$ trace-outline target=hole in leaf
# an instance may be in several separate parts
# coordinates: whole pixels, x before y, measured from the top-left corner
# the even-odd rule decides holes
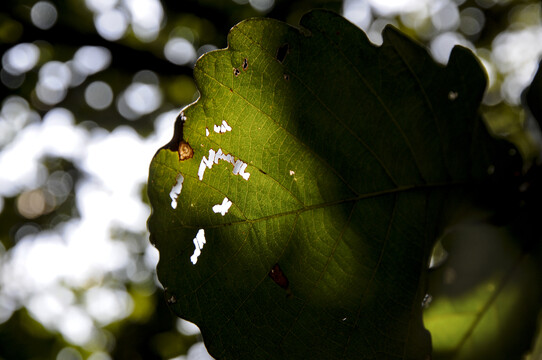
[[[432,301],[432,296],[429,294],[425,294],[425,295],[422,301],[422,307],[426,309],[426,307],[427,309]]]
[[[190,258],[190,259],[194,266],[197,262],[198,258],[201,254],[201,250],[206,242],[204,231],[204,229],[199,229],[193,241],[195,248],[193,255]]]
[[[221,125],[214,125],[214,131],[217,133],[225,133],[232,130],[231,126],[224,120],[223,120]]]
[[[277,51],[276,58],[282,64],[286,57],[289,52],[289,45],[286,43],[279,47]]]
[[[242,67],[245,72],[248,68],[248,62],[247,58],[244,58],[242,66]]]
[[[243,179],[248,181],[250,174],[245,172],[248,165],[244,162],[238,159],[236,159],[230,154],[224,154],[220,148],[216,152],[210,148],[208,158],[203,156],[199,166],[198,175],[200,181],[203,180],[204,173],[206,168],[211,169],[214,164],[218,164],[219,160],[223,160],[230,163],[234,166],[232,173],[235,175],[240,175]]]
[[[236,77],[240,74],[240,70],[236,68],[233,69],[233,73]]]
[[[213,206],[212,209],[214,213],[220,213],[223,217],[227,213],[232,204],[232,203],[226,196],[221,204],[218,204]]]
[[[170,192],[169,195],[172,201],[171,202],[171,207],[176,210],[177,204],[177,199],[181,192],[184,179],[184,177],[179,173],[176,178],[176,182],[175,183],[172,187]]]

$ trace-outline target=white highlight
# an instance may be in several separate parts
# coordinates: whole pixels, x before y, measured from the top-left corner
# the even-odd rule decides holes
[[[290,176],[296,175],[294,174],[296,173],[292,170],[289,171]]]
[[[197,258],[201,255],[201,250],[206,242],[205,236],[204,233],[204,229],[199,229],[197,234],[193,241],[195,248],[194,252],[190,259],[194,266],[197,262]]]
[[[210,133],[208,128],[205,129],[206,135],[207,136],[209,136]]]
[[[232,130],[232,129],[227,123],[224,119],[222,122],[222,125],[214,125],[214,131],[217,133],[225,133]]]
[[[240,175],[244,179],[248,181],[250,174],[245,172],[248,165],[244,162],[239,159],[236,160],[231,154],[224,154],[220,148],[216,152],[210,148],[208,158],[203,156],[199,167],[198,174],[200,182],[203,178],[206,167],[210,169],[212,168],[213,164],[218,164],[219,160],[223,160],[230,163],[234,166],[233,171],[232,171],[234,175]]]
[[[184,177],[179,173],[176,178],[176,182],[171,189],[169,195],[172,201],[171,203],[171,207],[176,210],[177,204],[177,199],[181,192],[184,179]]]
[[[232,204],[232,203],[226,196],[221,204],[218,204],[213,206],[212,210],[216,213],[220,213],[223,217],[227,213]]]

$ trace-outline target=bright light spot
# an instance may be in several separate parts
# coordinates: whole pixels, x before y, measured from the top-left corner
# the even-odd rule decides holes
[[[112,360],[111,356],[105,352],[99,351],[97,352],[95,352],[88,357],[87,360]]]
[[[493,42],[492,47],[493,47],[492,58],[493,62],[500,72],[505,75],[501,90],[503,98],[512,104],[519,104],[522,91],[531,81],[536,71],[539,59],[542,54],[542,27],[538,26],[511,32],[504,32],[498,35]]]
[[[162,102],[162,95],[159,86],[141,83],[136,82],[130,85],[121,96],[119,101],[118,108],[122,115],[129,119],[133,119],[146,114],[150,113],[158,108]],[[122,106],[126,106],[128,111],[122,111],[125,110]]]
[[[153,246],[150,245],[145,248],[144,258],[143,258],[145,266],[150,270],[155,270],[159,260],[159,253],[157,249]]]
[[[94,325],[91,319],[84,310],[78,307],[72,306],[64,310],[64,311],[59,324],[59,330],[67,341],[76,345],[83,345],[91,341],[94,329]]]
[[[176,178],[176,182],[171,189],[169,195],[172,201],[171,202],[171,207],[176,210],[177,204],[177,199],[181,192],[184,179],[184,177],[179,173]]]
[[[128,24],[128,20],[124,12],[116,9],[112,9],[97,15],[94,20],[96,29],[100,36],[107,40],[111,41],[115,41],[121,39],[124,35],[126,31]]]
[[[33,219],[38,217],[45,213],[46,205],[46,201],[45,196],[43,191],[39,189],[21,193],[17,199],[17,209],[19,213],[23,216],[28,219]]]
[[[196,51],[192,43],[187,40],[183,38],[176,37],[169,40],[166,44],[164,48],[164,54],[167,59],[171,62],[177,65],[185,65],[194,62],[196,59]]]
[[[206,126],[205,132],[206,130],[206,136],[209,136],[210,133],[208,128]]]
[[[18,75],[23,74],[32,69],[38,62],[40,55],[40,50],[36,45],[29,43],[22,43],[16,45],[5,52],[2,58],[2,67],[8,72],[13,75]]]
[[[190,347],[187,354],[187,360],[214,360],[214,358],[210,356],[205,347],[204,343],[202,342],[198,342]]]
[[[25,99],[17,96],[11,96],[5,99],[0,112],[0,147],[4,146],[13,140],[16,134],[24,128],[27,124],[39,121],[39,115],[35,112],[30,110],[28,103]]]
[[[221,125],[214,125],[214,131],[217,133],[225,133],[232,130],[232,129],[225,120],[223,120]]]
[[[85,100],[89,106],[97,110],[102,110],[108,107],[112,103],[113,97],[113,92],[111,88],[106,82],[97,81],[88,85],[84,92]]]
[[[56,329],[58,319],[62,316],[65,309],[75,303],[75,296],[72,291],[62,286],[53,283],[53,285],[40,292],[33,295],[28,302],[27,307],[32,317],[49,329]]]
[[[182,334],[186,336],[191,336],[200,334],[200,330],[199,330],[198,326],[193,323],[183,319],[178,318],[176,323],[176,327],[178,331]]]
[[[46,190],[53,195],[62,202],[65,201],[73,187],[73,181],[72,176],[68,173],[60,170],[54,172],[50,174],[45,185]]]
[[[371,24],[372,18],[371,9],[369,4],[367,1],[351,0],[345,0],[343,4],[343,16],[356,25],[362,29],[367,30]]]
[[[198,175],[200,182],[203,178],[204,174],[206,168],[212,169],[213,164],[218,164],[219,160],[223,160],[230,163],[235,166],[232,171],[234,175],[240,175],[244,179],[248,181],[251,173],[244,173],[247,167],[246,163],[238,159],[237,160],[230,154],[224,154],[220,148],[216,153],[212,148],[209,151],[208,159],[204,156],[203,156],[199,166]]]
[[[380,0],[368,0],[371,6],[376,13],[386,17],[391,17],[400,14],[400,13],[415,12],[426,6],[432,0],[388,0],[384,1]],[[367,1],[365,0],[357,0],[360,1]]]
[[[73,64],[77,71],[86,76],[94,74],[105,69],[110,65],[111,61],[111,53],[107,48],[99,46],[83,46],[78,49],[74,55],[73,60]]]
[[[397,26],[397,23],[393,20],[382,18],[377,18],[371,25],[369,30],[367,34],[372,43],[376,44],[377,45],[381,45],[383,42],[382,32],[387,25],[390,24]]]
[[[0,197],[12,197],[22,192],[40,187],[45,192],[61,197],[69,193],[74,185],[70,176],[61,170],[48,175],[48,170],[40,163],[43,156],[61,157],[74,162],[85,175],[77,183],[75,190],[80,218],[74,218],[51,230],[42,231],[36,226],[21,227],[16,234],[17,244],[6,252],[0,244],[0,322],[6,321],[16,309],[26,305],[32,317],[58,331],[69,341],[79,345],[95,344],[98,333],[94,321],[105,323],[128,316],[133,305],[129,295],[122,289],[107,289],[103,291],[92,288],[123,274],[132,261],[132,251],[125,241],[116,240],[113,229],[126,228],[142,233],[151,209],[140,200],[140,192],[148,174],[148,166],[157,148],[169,139],[176,111],[161,114],[155,121],[155,132],[146,139],[142,138],[132,129],[121,127],[110,133],[103,131],[88,131],[74,124],[73,115],[68,110],[56,108],[48,112],[42,121],[35,121],[23,127],[0,153]],[[11,97],[4,100],[0,116],[0,123],[6,120],[15,123],[31,122],[29,105],[20,98]],[[158,251],[149,245],[144,248],[144,268],[154,269],[158,260]],[[90,288],[92,295],[85,295],[82,308],[78,299],[68,287],[77,292]]]
[[[66,347],[62,349],[61,349],[57,355],[56,360],[82,360],[83,358],[79,352],[75,349],[70,347]]]
[[[85,0],[86,5],[91,11],[100,13],[103,12],[110,10],[117,4],[118,0]]]
[[[153,153],[132,128],[126,127],[119,127],[108,136],[94,139],[87,147],[85,157],[81,160],[82,170],[94,175],[94,183],[87,183],[80,186],[78,190],[77,203],[80,213],[85,216],[103,218],[103,219],[133,231],[145,231],[145,220],[149,214],[149,208],[139,200],[140,184],[145,183],[148,164],[152,158]]]
[[[41,102],[48,105],[54,105],[62,101],[65,97],[67,92],[66,89],[58,79],[50,77],[43,81],[38,82],[36,86],[36,93]]]
[[[435,5],[431,8],[431,20],[434,26],[438,31],[453,30],[457,28],[459,24],[459,12],[456,4],[452,2],[444,1],[437,1]]]
[[[439,35],[433,39],[430,45],[430,49],[434,59],[438,62],[445,64],[447,63],[452,49],[455,45],[461,45],[472,49],[473,45],[457,33],[453,32],[447,32]]]
[[[55,6],[49,2],[45,1],[39,1],[32,6],[30,14],[32,22],[37,27],[44,30],[50,29],[55,23],[57,19],[58,14]]]
[[[27,125],[8,146],[0,154],[0,195],[13,196],[24,190],[30,190],[39,186],[39,167],[40,158],[47,155],[69,159],[75,159],[85,152],[86,132],[82,129],[73,126],[74,121],[72,113],[65,109],[56,108],[49,111],[44,117],[43,122]]]
[[[156,0],[123,0],[123,4],[127,9],[131,17],[132,28],[136,36],[143,41],[153,41],[157,36],[163,19],[164,13],[161,3]]]
[[[460,24],[459,29],[465,34],[471,36],[478,34],[484,26],[485,22],[485,17],[483,12],[479,9],[475,7],[469,7],[462,10],[460,14]]]
[[[194,266],[197,262],[198,258],[201,254],[201,250],[206,242],[204,231],[204,229],[199,229],[193,241],[195,248],[194,252],[190,259]]]
[[[116,289],[112,289],[104,287],[94,287],[85,291],[84,300],[86,310],[101,326],[105,326],[115,321],[117,321],[129,316],[133,309],[133,301],[128,293],[124,290]]]
[[[36,93],[38,97],[44,104],[53,105],[63,100],[66,95],[67,89],[70,84],[72,74],[70,68],[64,63],[57,61],[50,61],[41,67],[39,74],[39,80],[36,86]]]
[[[296,175],[295,174],[295,172],[293,170],[289,170],[289,172],[290,176]]]
[[[220,213],[223,217],[227,213],[232,204],[232,203],[226,196],[223,200],[222,204],[218,204],[213,206],[212,209],[214,213]]]
[[[273,0],[249,0],[250,5],[256,10],[263,13],[270,11],[271,9],[274,5],[275,1]]]

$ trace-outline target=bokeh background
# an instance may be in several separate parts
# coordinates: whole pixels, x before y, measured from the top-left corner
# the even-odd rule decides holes
[[[445,64],[452,47],[458,43],[475,51],[488,73],[489,85],[482,109],[495,133],[512,139],[526,158],[535,156],[524,128],[526,115],[521,105],[521,94],[534,75],[542,52],[541,1],[521,0],[298,0],[44,0],[2,0],[0,6],[0,353],[0,359],[106,360],[111,359],[209,359],[197,327],[172,315],[167,308],[161,285],[154,274],[159,252],[149,244],[145,221],[150,213],[145,185],[149,163],[156,150],[172,137],[174,119],[181,109],[199,97],[191,72],[199,55],[226,46],[227,31],[242,19],[264,15],[296,25],[303,13],[314,7],[334,9],[366,31],[372,42],[381,44],[381,31],[386,24],[393,24],[428,47],[435,60]]]

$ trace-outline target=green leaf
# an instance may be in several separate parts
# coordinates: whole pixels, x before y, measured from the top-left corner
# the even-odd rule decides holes
[[[429,291],[434,297],[424,314],[424,324],[431,331],[434,351],[433,360],[519,359],[530,348],[536,324],[536,315],[540,312],[542,289],[540,282],[540,272],[535,258],[520,247],[519,241],[506,228],[497,228],[488,224],[473,224],[457,229],[447,236],[444,241],[449,254],[446,264],[430,275]]]
[[[421,305],[425,292],[425,269],[451,195],[487,176],[489,137],[476,112],[487,81],[479,64],[467,48],[455,47],[446,68],[434,63],[426,50],[390,26],[383,31],[384,45],[373,46],[363,32],[337,14],[315,10],[302,17],[300,30],[272,19],[251,19],[236,25],[229,34],[229,48],[204,55],[193,70],[202,97],[179,115],[173,140],[156,154],[149,171],[149,196],[153,211],[148,223],[152,241],[161,253],[158,274],[174,313],[199,325],[210,354],[219,359],[425,359],[431,352],[430,337],[422,323]]]

